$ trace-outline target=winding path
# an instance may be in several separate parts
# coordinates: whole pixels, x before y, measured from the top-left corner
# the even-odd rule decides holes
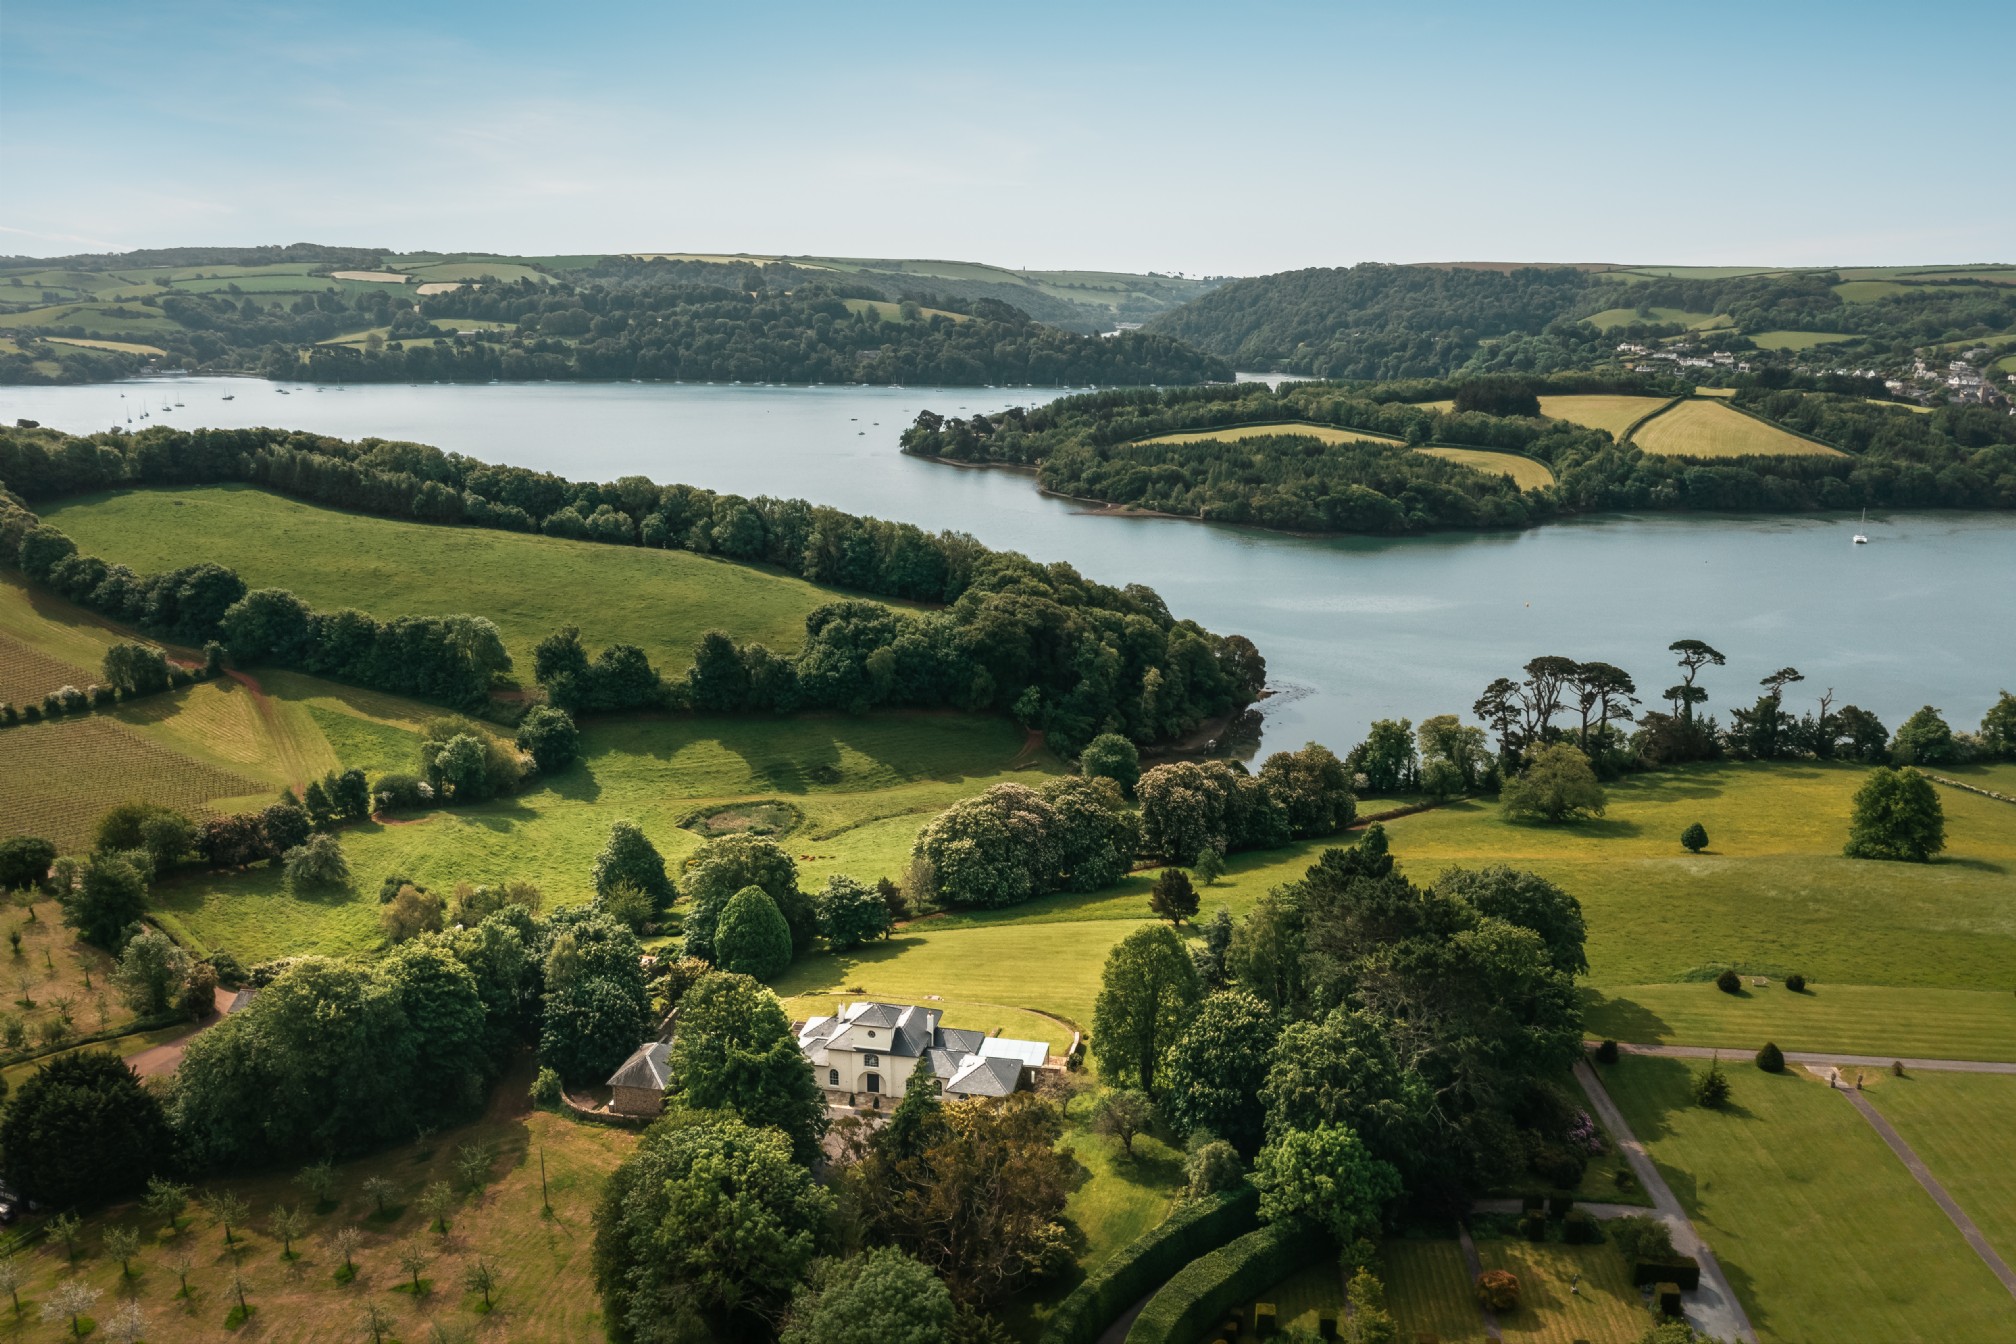
[[[1884,1141],[1893,1153],[1946,1214],[1977,1254],[2011,1294],[2016,1298],[2016,1274],[1987,1240],[1978,1227],[1951,1196],[1906,1141],[1856,1087],[1834,1088],[1845,1096]]]
[[[1653,1213],[1670,1226],[1676,1251],[1696,1258],[1700,1268],[1700,1287],[1687,1295],[1686,1304],[1696,1329],[1712,1336],[1756,1344],[1757,1335],[1714,1254],[1698,1234],[1686,1212],[1586,1060],[1575,1064],[1575,1075],[1601,1120],[1628,1160],[1641,1185],[1654,1201]]]

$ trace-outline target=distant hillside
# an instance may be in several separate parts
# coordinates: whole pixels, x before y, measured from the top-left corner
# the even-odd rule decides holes
[[[1621,343],[1752,354],[1759,363],[1860,366],[1908,377],[1919,363],[1944,367],[1950,357],[1978,348],[1982,364],[2016,349],[2016,267],[1983,265],[1803,270],[1733,267],[1520,266],[1506,263],[1466,262],[1433,266],[1367,265],[1303,270],[1232,282],[1148,323],[1144,329],[1180,339],[1247,369],[1270,369],[1327,378],[1377,379],[1504,371],[1547,372],[1617,363]]]
[[[839,273],[882,289],[887,297],[898,298],[906,292],[924,292],[957,299],[993,299],[1014,305],[1039,321],[1082,332],[1111,330],[1118,323],[1139,323],[1194,299],[1227,282],[1225,278],[1200,279],[1152,274],[1074,270],[1026,270],[968,262],[909,259],[661,253],[636,256],[708,262],[782,262],[800,268]]]
[[[1086,272],[1021,273],[966,263],[681,257],[394,254],[359,248],[296,244],[284,247],[168,249],[145,253],[0,260],[0,382],[95,382],[158,367],[339,380],[649,379],[974,384],[1097,384],[1186,383],[1231,376],[1228,365],[1169,339],[1129,331],[1104,340],[1085,333],[1166,308],[1204,291],[1204,282]]]

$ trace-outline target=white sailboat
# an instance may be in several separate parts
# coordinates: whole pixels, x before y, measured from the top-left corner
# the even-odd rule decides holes
[[[1857,545],[1864,545],[1868,544],[1868,537],[1860,530],[1853,537],[1852,544]],[[1862,512],[1861,525],[1866,527],[1866,506]]]

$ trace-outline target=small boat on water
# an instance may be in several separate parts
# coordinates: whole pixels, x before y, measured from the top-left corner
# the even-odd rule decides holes
[[[1863,532],[1859,531],[1853,535],[1852,544],[1857,545],[1864,545],[1868,544],[1868,538]],[[1866,527],[1866,507],[1862,512],[1861,525]]]
[[[234,399],[235,394],[222,396],[221,400],[226,401],[230,401]]]

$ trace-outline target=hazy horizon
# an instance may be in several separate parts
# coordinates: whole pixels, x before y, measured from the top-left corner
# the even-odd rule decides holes
[[[1938,30],[1900,46],[1897,30],[1913,11],[1872,4],[1689,7],[1683,25],[1665,11],[1554,4],[1543,12],[1473,4],[1244,7],[1236,23],[1197,5],[1023,6],[1008,16],[907,4],[844,15],[798,3],[718,10],[621,4],[560,11],[518,3],[395,7],[378,0],[331,12],[216,0],[163,9],[117,0],[23,0],[8,7],[0,53],[0,112],[9,128],[10,188],[0,208],[0,252],[37,256],[169,246],[326,242],[404,250],[532,255],[664,250],[935,258],[1023,267],[1240,274],[1364,262],[1508,261],[1797,267],[2008,261],[2016,257],[2016,184],[1993,139],[2016,105],[2006,72],[2016,8],[1981,2],[1946,7]]]

